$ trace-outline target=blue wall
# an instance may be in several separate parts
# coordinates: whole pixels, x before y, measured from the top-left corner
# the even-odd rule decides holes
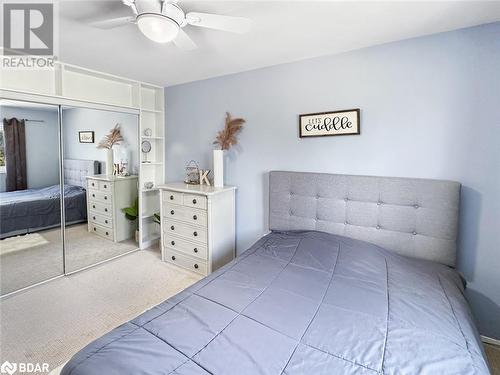
[[[114,155],[114,162],[117,163],[123,158],[128,160],[129,173],[137,174],[139,167],[138,142],[138,116],[133,114],[84,108],[66,107],[63,110],[62,120],[63,126],[64,158],[71,159],[97,160],[101,162],[102,171],[105,171],[106,154],[104,150],[97,148],[98,143],[103,139],[118,122],[120,125],[121,133],[124,139],[118,146],[113,147]],[[94,135],[95,143],[80,143],[78,131],[94,131]]]
[[[243,251],[267,230],[266,173],[274,169],[372,175],[418,177],[456,180],[463,183],[458,262],[458,267],[468,281],[468,296],[483,334],[500,339],[500,27],[500,22],[477,27],[392,43],[341,54],[282,65],[166,88],[167,181],[183,179],[185,165],[191,158],[200,161],[202,167],[211,168],[211,144],[217,131],[222,127],[225,111],[246,118],[247,124],[240,138],[240,145],[226,157],[226,183],[238,186],[237,201],[237,234],[238,252]],[[361,107],[361,135],[357,136],[298,139],[298,114],[352,108]]]

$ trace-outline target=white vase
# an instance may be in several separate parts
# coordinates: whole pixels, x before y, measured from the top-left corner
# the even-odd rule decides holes
[[[224,185],[224,150],[213,150],[213,166],[214,182],[214,186],[217,187],[223,187]]]
[[[114,167],[114,158],[113,149],[107,149],[106,152],[106,166],[105,164],[106,170],[106,175],[111,176],[109,175],[113,175]]]

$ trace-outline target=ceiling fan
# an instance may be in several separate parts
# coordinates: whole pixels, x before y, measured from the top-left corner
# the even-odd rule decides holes
[[[206,13],[194,12],[185,13],[177,4],[178,0],[122,0],[123,3],[131,9],[133,15],[125,17],[113,18],[90,23],[93,26],[104,29],[109,29],[122,26],[129,24],[136,24],[141,32],[150,39],[158,43],[163,43],[172,42],[179,48],[185,50],[192,50],[197,48],[196,43],[181,29],[188,25],[208,28],[236,33],[244,33],[249,31],[251,26],[251,22],[248,18],[218,15]]]

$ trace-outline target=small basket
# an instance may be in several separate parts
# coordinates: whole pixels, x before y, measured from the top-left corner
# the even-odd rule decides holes
[[[187,184],[198,185],[199,183],[199,166],[197,162],[193,160],[191,160],[186,166],[185,168],[186,172],[186,177],[184,181]]]

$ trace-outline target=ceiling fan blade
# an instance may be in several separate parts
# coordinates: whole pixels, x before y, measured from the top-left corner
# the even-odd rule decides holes
[[[241,34],[250,31],[253,22],[249,19],[241,17],[226,16],[206,13],[192,12],[186,14],[186,19],[189,25],[204,27],[209,28]]]
[[[179,48],[183,50],[188,51],[193,50],[197,48],[197,46],[194,42],[188,35],[186,32],[181,29],[180,29],[177,36],[176,37],[173,41],[174,44]]]
[[[133,23],[135,23],[135,17],[129,16],[125,17],[123,17],[107,19],[90,22],[90,25],[97,28],[104,29],[110,29],[127,25]]]

